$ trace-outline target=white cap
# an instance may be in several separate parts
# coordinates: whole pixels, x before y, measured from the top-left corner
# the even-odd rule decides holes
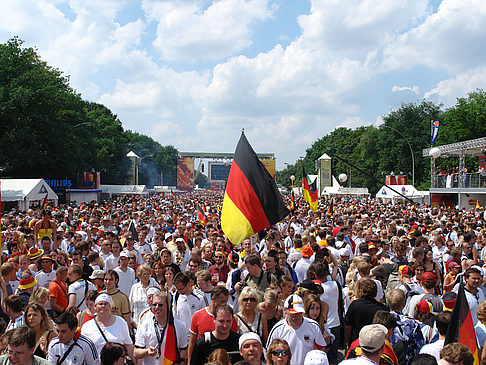
[[[172,233],[169,232],[165,234],[165,238],[166,240],[173,235],[172,234]]]
[[[288,310],[292,313],[305,313],[304,305],[303,303],[303,299],[299,296],[296,294],[292,294],[286,299],[284,304],[284,308]]]
[[[241,351],[241,348],[244,342],[248,340],[255,340],[259,342],[262,345],[261,339],[260,339],[259,335],[253,332],[248,332],[246,333],[245,333],[239,337],[239,348]]]
[[[160,292],[160,289],[159,289],[155,287],[151,287],[146,290],[146,294],[147,296],[152,295],[158,292]]]
[[[184,239],[179,237],[179,238],[176,239],[176,242],[185,242]]]
[[[328,359],[326,353],[320,350],[312,350],[307,353],[304,361],[304,365],[329,365]]]
[[[111,299],[109,295],[105,293],[102,293],[98,295],[95,301],[95,304],[97,304],[102,301],[107,302],[111,304]]]
[[[339,253],[340,257],[345,256],[351,256],[351,252],[348,247],[344,247],[340,249],[339,248]]]

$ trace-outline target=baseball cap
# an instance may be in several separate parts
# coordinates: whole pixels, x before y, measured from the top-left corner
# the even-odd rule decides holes
[[[239,349],[241,350],[242,346],[246,340],[255,340],[259,342],[262,345],[261,339],[260,339],[259,335],[253,332],[247,332],[240,336],[239,341]]]
[[[158,292],[160,292],[160,289],[159,289],[155,287],[151,287],[147,289],[146,294],[147,296],[152,295]]]
[[[172,236],[172,233],[169,232],[165,234],[165,238],[166,240]]]
[[[413,276],[413,270],[410,266],[406,265],[401,265],[399,268],[398,272],[402,274]]]
[[[127,252],[123,251],[122,251],[119,256],[120,257],[130,258],[130,257]]]
[[[425,313],[438,314],[433,311],[433,307],[431,303],[426,300],[421,300],[416,306],[416,311],[418,311],[422,313]]]
[[[372,325],[367,325],[362,328],[359,333],[359,344],[362,349],[368,352],[372,353],[377,351],[383,346],[385,342],[385,338],[388,332],[387,328],[380,324],[370,324]]]
[[[289,310],[290,313],[305,313],[305,311],[302,298],[295,294],[291,294],[285,301],[284,305],[285,309]]]
[[[437,276],[432,272],[423,272],[421,276],[421,281],[424,282],[428,282],[433,283],[437,281]]]
[[[336,234],[336,238],[340,239],[344,239],[345,236],[343,232],[339,232]]]
[[[305,279],[298,285],[301,287],[312,291],[316,293],[322,294],[323,293],[323,289],[321,285],[316,284],[313,280],[309,279]]]
[[[346,256],[350,256],[351,254],[351,252],[349,248],[348,247],[344,247],[340,249],[339,248],[339,253],[340,257]]]
[[[104,271],[102,270],[94,270],[92,274],[89,277],[90,280],[99,279],[103,279],[104,277]]]
[[[458,263],[451,259],[446,262],[446,266],[447,270],[449,270],[454,267],[456,267],[461,268],[461,267]]]
[[[444,304],[443,309],[445,311],[452,311],[454,307],[457,298],[457,294],[451,291],[452,292],[448,292],[443,295],[442,298]]]
[[[307,353],[304,361],[304,365],[327,365],[329,364],[328,360],[327,355],[326,353],[320,350],[312,350]]]

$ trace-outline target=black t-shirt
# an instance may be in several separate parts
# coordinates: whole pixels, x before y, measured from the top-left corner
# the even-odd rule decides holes
[[[373,324],[373,318],[376,312],[380,310],[387,310],[385,305],[373,299],[363,298],[352,301],[345,316],[345,322],[346,326],[351,326],[351,343],[359,337],[359,332],[365,325]]]
[[[190,365],[201,365],[205,364],[208,360],[210,354],[216,349],[221,348],[227,351],[229,355],[231,363],[235,364],[234,363],[238,361],[243,360],[239,352],[239,346],[238,342],[239,338],[239,334],[234,332],[230,331],[229,337],[224,340],[217,340],[211,332],[210,337],[210,341],[208,342],[206,341],[204,336],[197,341],[193,350],[191,357],[191,361]]]

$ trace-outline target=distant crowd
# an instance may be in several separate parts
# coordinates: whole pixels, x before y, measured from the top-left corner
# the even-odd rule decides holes
[[[192,365],[265,364],[384,364],[388,365],[415,364],[473,364],[475,356],[486,363],[486,288],[483,284],[486,266],[486,213],[479,207],[469,210],[406,204],[381,204],[367,198],[346,198],[322,199],[316,213],[301,199],[297,199],[294,210],[283,221],[235,245],[227,239],[220,225],[223,195],[210,191],[149,198],[129,197],[95,203],[3,212],[1,219],[2,246],[0,328],[0,364],[188,364]],[[458,342],[446,343],[446,335],[451,323],[451,314],[460,290],[464,290],[475,331],[468,335],[477,343],[478,351]]]

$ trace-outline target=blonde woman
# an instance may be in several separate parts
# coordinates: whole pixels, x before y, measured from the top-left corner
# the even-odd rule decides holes
[[[36,287],[32,293],[32,294],[29,299],[28,304],[36,303],[37,302],[45,306],[50,294],[50,292],[47,288],[43,287]]]
[[[34,303],[28,304],[25,310],[25,321],[27,326],[34,330],[36,337],[36,343],[34,349],[34,354],[45,359],[46,358],[48,346],[51,340],[57,336],[57,334],[54,329],[52,323],[47,314],[45,307],[40,303],[36,302]]]
[[[241,335],[245,333],[252,332],[257,333],[264,342],[266,341],[268,334],[267,320],[257,309],[257,304],[261,301],[261,297],[255,289],[250,287],[245,287],[240,294],[238,300],[238,307],[240,311],[236,315],[238,326],[238,333]]]
[[[271,343],[267,351],[266,360],[266,365],[290,365],[291,357],[291,352],[290,347],[287,341],[276,338]]]
[[[275,289],[270,287],[265,290],[264,297],[264,301],[258,304],[257,308],[262,315],[267,319],[268,332],[270,332],[273,327],[283,316],[283,310],[279,303],[278,291]]]

